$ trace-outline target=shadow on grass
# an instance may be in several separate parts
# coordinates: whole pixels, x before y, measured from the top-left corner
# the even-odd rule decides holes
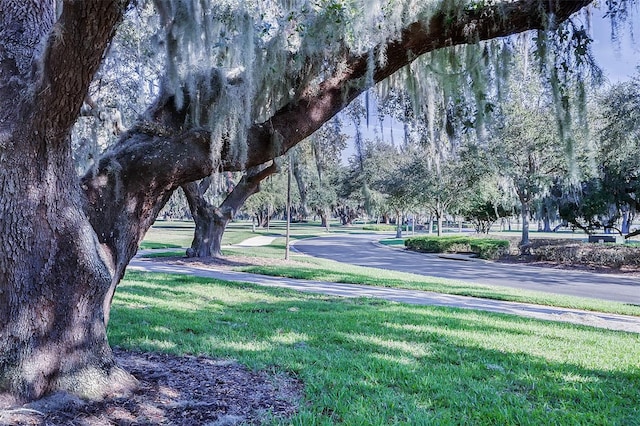
[[[307,402],[293,420],[293,424],[317,424],[337,422],[354,424],[637,424],[640,395],[640,338],[636,335],[536,321],[503,315],[432,307],[419,307],[362,299],[341,299],[249,285],[201,279],[136,273],[128,275],[116,296],[109,333],[112,344],[145,350],[233,358],[252,368],[291,372],[304,382]]]

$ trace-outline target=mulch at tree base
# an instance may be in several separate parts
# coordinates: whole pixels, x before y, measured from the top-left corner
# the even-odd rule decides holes
[[[131,397],[108,398],[102,401],[84,401],[67,394],[57,394],[15,410],[0,410],[0,425],[190,425],[225,426],[242,424],[257,425],[274,418],[286,418],[296,413],[302,394],[302,383],[284,374],[271,375],[264,372],[254,372],[231,360],[220,360],[199,356],[179,356],[114,349],[119,365],[139,379],[140,387]]]

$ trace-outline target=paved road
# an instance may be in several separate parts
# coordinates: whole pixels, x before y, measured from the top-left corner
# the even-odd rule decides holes
[[[294,246],[296,250],[305,254],[357,265],[394,270],[471,282],[577,296],[588,297],[640,305],[640,278],[633,278],[617,275],[552,269],[518,265],[497,264],[491,262],[455,260],[441,258],[436,255],[409,252],[375,244],[382,236],[373,234],[348,234],[306,239],[297,241]]]

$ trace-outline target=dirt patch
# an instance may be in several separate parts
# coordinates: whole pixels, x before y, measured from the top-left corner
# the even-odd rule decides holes
[[[495,260],[501,263],[524,264],[531,266],[569,270],[578,270],[601,273],[618,274],[633,276],[640,276],[640,265],[636,259],[640,251],[637,247],[630,247],[610,245],[603,246],[598,244],[581,242],[574,239],[532,239],[529,247],[531,254],[527,255],[520,255],[518,248],[519,238],[507,238],[510,242],[510,252]]]
[[[254,372],[233,361],[191,356],[175,356],[163,354],[116,350],[115,354],[120,365],[135,376],[140,381],[140,389],[133,395],[126,398],[110,398],[96,402],[87,402],[66,394],[57,394],[15,410],[0,410],[0,425],[89,425],[93,426],[110,425],[206,425],[210,426],[251,425],[261,424],[272,418],[287,418],[296,413],[302,393],[302,386],[300,382],[284,374],[272,375],[262,372]]]
[[[531,266],[547,268],[552,268],[562,270],[574,270],[599,273],[608,274],[614,274],[632,276],[640,276],[640,269],[636,267],[624,265],[620,268],[593,264],[569,264],[550,261],[544,261],[540,260],[535,256],[530,255],[526,256],[514,255],[506,255],[496,260],[498,263],[521,264],[526,264],[527,266]]]

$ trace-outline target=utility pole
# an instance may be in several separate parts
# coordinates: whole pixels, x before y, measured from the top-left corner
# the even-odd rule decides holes
[[[286,230],[285,258],[285,260],[289,260],[290,231],[291,215],[291,184],[292,166],[292,162],[293,158],[291,154],[289,156],[289,162],[287,182],[287,200],[286,204],[287,212],[286,219],[287,217]]]

